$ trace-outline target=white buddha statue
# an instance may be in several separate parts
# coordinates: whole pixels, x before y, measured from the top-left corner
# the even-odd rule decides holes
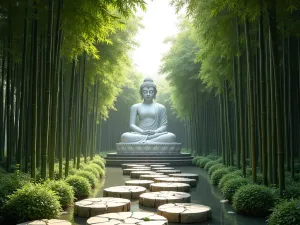
[[[121,135],[121,143],[175,143],[176,137],[173,133],[167,132],[167,115],[165,106],[162,105],[153,101],[155,99],[157,91],[156,86],[151,78],[146,78],[140,88],[140,93],[144,102],[135,104],[131,107],[130,112],[130,127],[133,132],[127,132]],[[139,123],[137,126],[136,122],[137,116],[139,119]]]

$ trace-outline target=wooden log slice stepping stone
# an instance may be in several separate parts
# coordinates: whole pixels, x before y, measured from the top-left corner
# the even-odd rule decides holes
[[[123,175],[131,175],[129,174],[133,171],[149,171],[151,170],[147,168],[143,168],[137,169],[129,168],[127,169],[123,169]]]
[[[154,167],[152,168],[151,166],[151,170],[155,171],[160,170],[173,170],[176,168],[170,167]]]
[[[75,203],[74,212],[75,215],[88,218],[89,217],[101,214],[115,212],[125,212],[130,211],[130,200],[122,198],[103,197],[105,198],[94,198],[86,199],[79,201]]]
[[[141,194],[146,192],[146,188],[145,187],[137,186],[117,186],[113,187],[107,188],[103,190],[103,197],[115,197],[129,199],[138,199]]]
[[[141,167],[146,165],[138,164],[130,164],[126,163],[128,164],[122,164],[122,169],[130,168],[135,167]]]
[[[133,171],[130,173],[130,177],[133,178],[138,178],[142,175],[151,174],[163,174],[161,173],[157,173],[153,171]]]
[[[159,182],[161,183],[156,183],[150,184],[150,190],[151,192],[164,191],[170,191],[185,192],[189,192],[190,190],[190,185],[185,183],[173,183]]]
[[[152,168],[156,168],[159,167],[157,168],[161,167],[165,167],[167,165],[159,164],[154,164],[149,166]]]
[[[172,174],[181,173],[181,170],[156,170],[157,173],[162,173],[166,175]]]
[[[126,181],[125,184],[127,186],[140,186],[144,187],[148,189],[150,188],[150,184],[154,183],[154,181],[152,180],[128,180],[130,181]]]
[[[160,174],[146,174],[144,175],[140,175],[139,179],[142,180],[153,180],[153,182],[155,178],[165,178],[169,177],[168,175]]]
[[[189,203],[191,200],[191,195],[187,193],[183,192],[165,191],[161,191],[159,192],[152,192],[141,194],[139,197],[139,204],[143,206],[150,207],[155,207],[155,208],[161,205],[169,203]]]
[[[198,180],[199,176],[198,174],[190,173],[176,173],[174,174],[169,174],[170,177],[175,177],[188,178]]]
[[[44,219],[40,220],[37,220],[25,222],[17,224],[18,225],[72,225],[72,223],[68,221],[64,220],[54,219]]]
[[[145,212],[120,212],[118,213],[110,213],[104,214],[89,218],[87,221],[87,225],[167,225],[168,223],[167,219],[165,217],[155,214],[157,213]]]
[[[196,187],[197,183],[195,179],[185,178],[169,177],[164,178],[162,177],[157,177],[159,178],[154,178],[154,181],[157,182],[168,182],[175,183],[173,182],[184,183],[188,184],[192,187]]]
[[[211,219],[211,208],[207,206],[198,204],[190,203],[174,203],[169,204],[161,205],[158,209],[157,213],[162,216],[166,217],[170,223],[181,223],[185,224],[190,223],[197,223],[205,221]]]

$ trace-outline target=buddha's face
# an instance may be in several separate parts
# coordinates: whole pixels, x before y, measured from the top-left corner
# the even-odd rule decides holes
[[[156,92],[155,94],[155,89],[152,87],[144,87],[142,90],[142,98],[146,101],[148,102],[153,100],[155,96]]]

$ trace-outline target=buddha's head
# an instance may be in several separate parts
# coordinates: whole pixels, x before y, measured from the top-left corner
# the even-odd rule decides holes
[[[151,78],[145,78],[143,82],[140,87],[140,91],[141,99],[147,100],[154,99],[155,99],[157,91],[156,86]]]

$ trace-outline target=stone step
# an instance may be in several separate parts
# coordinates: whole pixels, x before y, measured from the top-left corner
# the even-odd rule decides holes
[[[146,157],[142,158],[134,159],[127,158],[129,159],[115,158],[117,159],[106,158],[106,166],[120,166],[125,163],[152,163],[150,164],[157,163],[161,163],[165,162],[170,163],[171,166],[192,166],[192,158],[186,159],[187,158],[175,159],[153,159]]]
[[[144,156],[155,158],[159,158],[164,157],[168,158],[172,157],[170,158],[179,157],[192,157],[190,153],[173,154],[172,155],[168,154],[162,154],[158,155],[152,154],[120,154],[116,152],[114,153],[109,153],[108,152],[107,157],[126,157],[124,158],[133,157],[146,157]]]

